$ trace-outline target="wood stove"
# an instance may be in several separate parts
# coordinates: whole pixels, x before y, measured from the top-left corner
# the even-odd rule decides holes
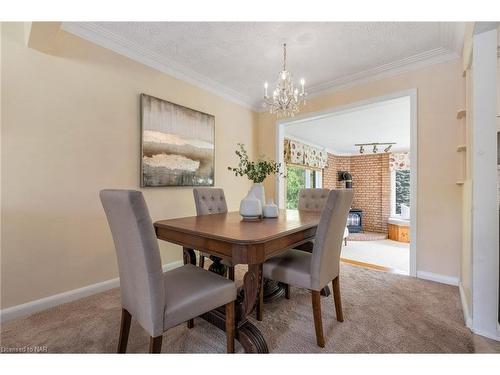
[[[362,232],[362,217],[363,213],[361,209],[350,209],[348,216],[347,222],[347,226],[350,233],[357,233]]]

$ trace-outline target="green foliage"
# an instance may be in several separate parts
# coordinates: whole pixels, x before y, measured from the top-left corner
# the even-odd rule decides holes
[[[237,168],[232,167],[228,167],[229,170],[235,173],[235,176],[246,176],[255,183],[262,183],[268,175],[274,174],[283,175],[280,171],[281,164],[271,160],[260,158],[256,161],[250,161],[246,150],[244,144],[238,143],[239,148],[235,152],[240,160]]]
[[[300,188],[301,189],[305,187],[305,177],[306,169],[288,166],[286,170],[287,176],[287,184],[286,195],[287,193],[286,205],[287,209],[298,209],[298,200]]]
[[[401,214],[401,204],[410,205],[410,170],[396,170],[395,178],[396,196],[396,214]]]

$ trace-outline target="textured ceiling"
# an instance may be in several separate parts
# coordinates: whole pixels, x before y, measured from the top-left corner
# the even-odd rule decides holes
[[[268,80],[272,88],[282,65],[282,43],[286,41],[288,49],[288,66],[297,81],[304,76],[308,92],[312,94],[340,86],[350,82],[430,59],[439,61],[458,57],[463,39],[463,23],[422,23],[384,22],[370,23],[342,22],[314,23],[258,22],[226,23],[202,22],[100,22],[96,23],[63,23],[63,29],[143,62],[200,85],[256,108],[262,104],[263,82]]]
[[[286,136],[311,143],[328,149],[336,154],[345,155],[358,154],[360,149],[353,145],[359,143],[390,142],[397,142],[393,147],[393,151],[410,151],[410,97],[405,97],[384,101],[333,114],[329,116],[314,120],[299,121],[286,126],[285,131]],[[371,153],[371,148],[366,148],[366,153]]]

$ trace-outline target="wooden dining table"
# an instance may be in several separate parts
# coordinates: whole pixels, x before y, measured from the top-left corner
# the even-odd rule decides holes
[[[243,279],[243,284],[239,291],[236,303],[236,317],[235,336],[247,353],[269,353],[266,341],[260,330],[246,318],[255,308],[257,320],[262,320],[262,311],[264,299],[264,284],[262,272],[263,263],[268,259],[291,248],[299,247],[314,239],[321,212],[290,210],[280,210],[278,218],[267,218],[257,221],[246,221],[236,212],[178,218],[158,221],[154,223],[157,238],[182,246],[184,263],[196,264],[195,249],[211,255],[213,262],[209,269],[224,276],[225,268],[224,263],[249,265]],[[225,309],[215,309],[201,316],[204,319],[225,331]]]

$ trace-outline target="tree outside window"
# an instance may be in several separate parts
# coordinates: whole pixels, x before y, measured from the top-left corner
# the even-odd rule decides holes
[[[286,172],[286,209],[298,209],[299,190],[305,188],[314,188],[321,187],[322,184],[321,179],[321,171],[291,165],[287,165]]]
[[[396,214],[401,214],[401,204],[406,204],[404,205],[410,206],[410,170],[395,170],[395,208]]]

